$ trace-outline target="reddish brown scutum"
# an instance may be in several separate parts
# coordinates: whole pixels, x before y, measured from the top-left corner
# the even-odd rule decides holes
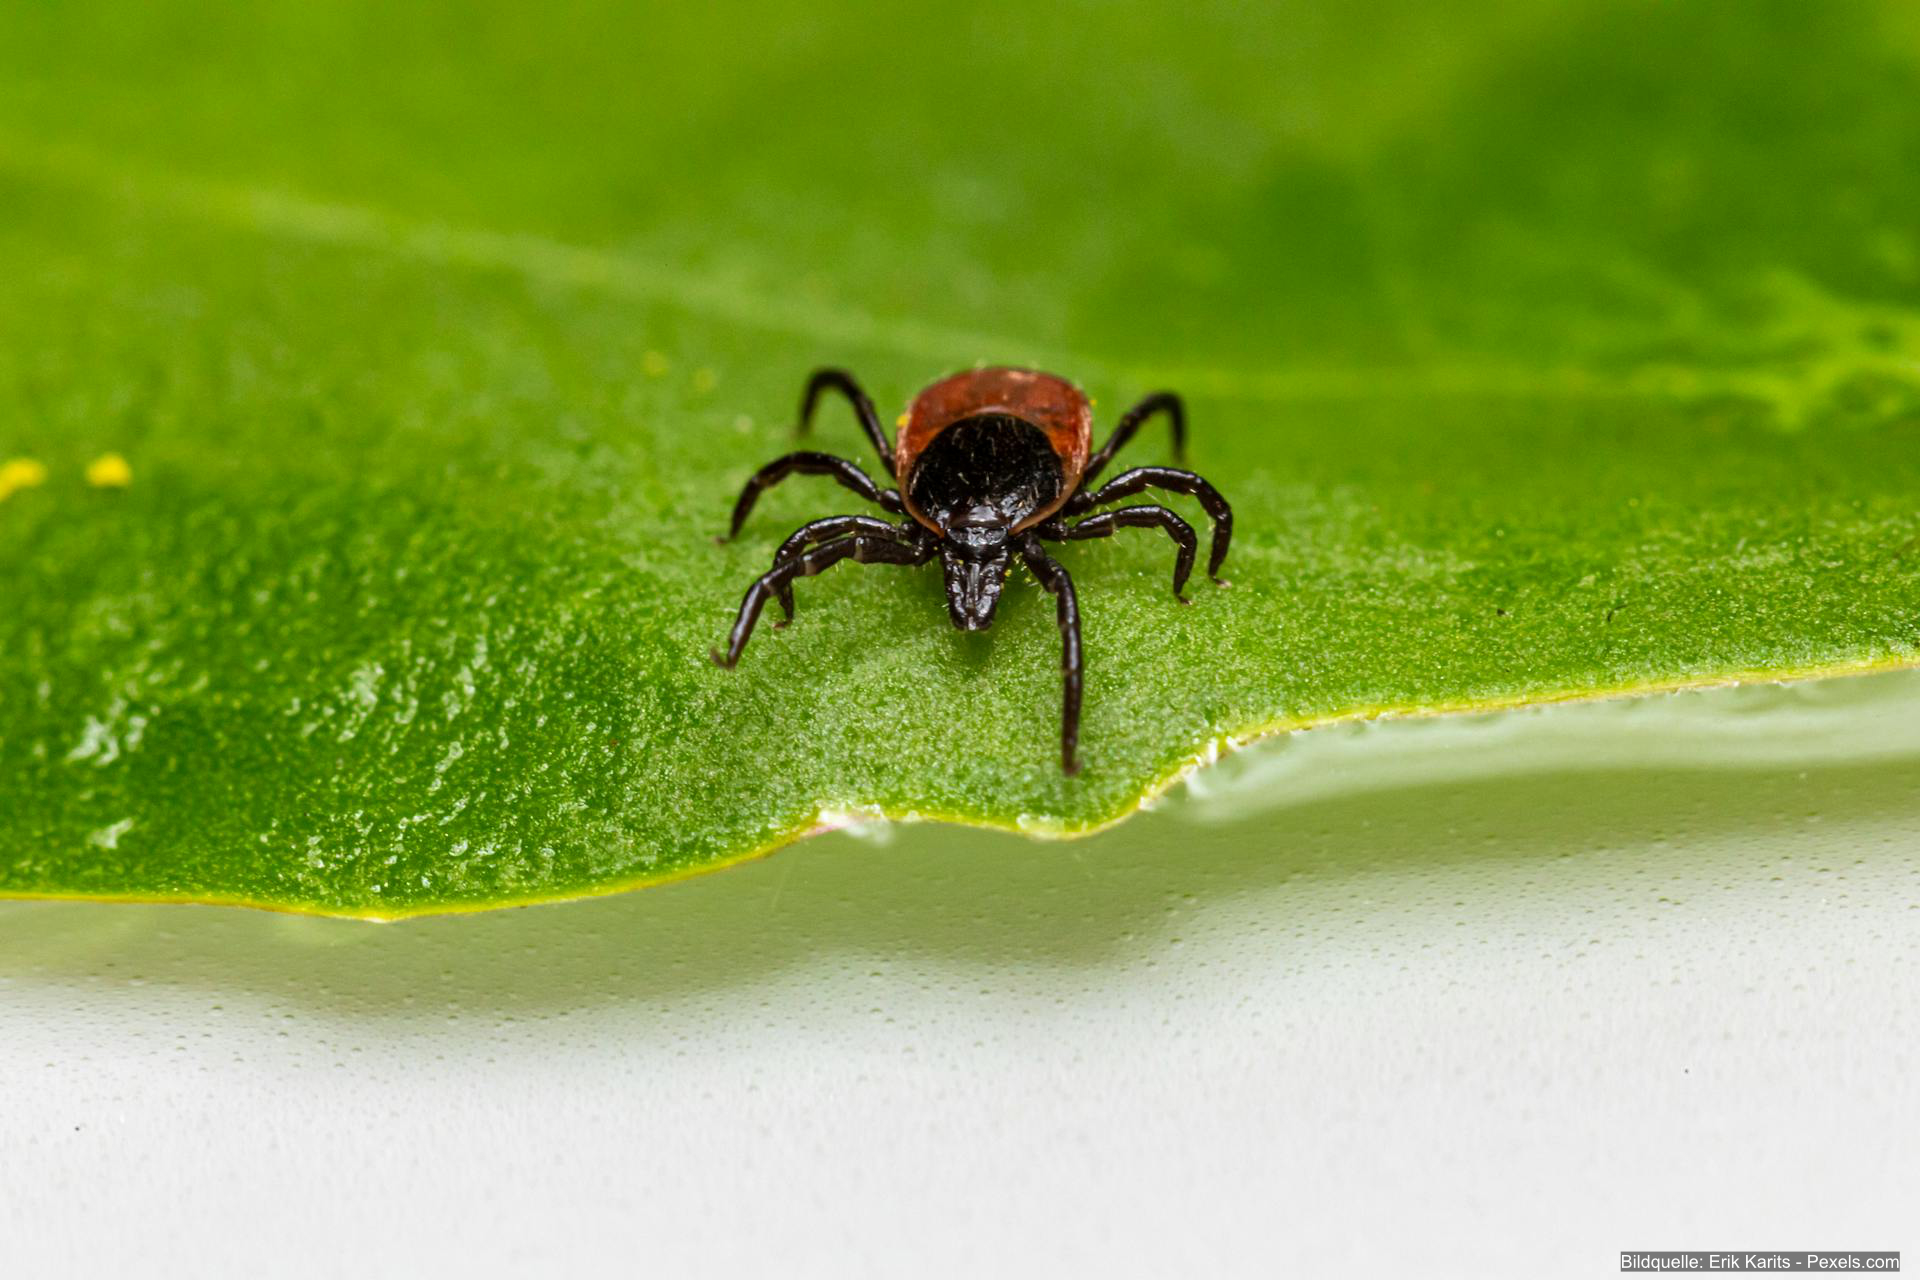
[[[1082,390],[1063,378],[1039,371],[1005,367],[989,367],[956,373],[929,386],[914,400],[903,427],[898,431],[895,449],[895,472],[902,482],[902,493],[911,516],[930,529],[940,532],[905,496],[914,461],[939,434],[959,421],[985,414],[1004,414],[1030,423],[1045,434],[1062,468],[1062,486],[1056,499],[1021,522],[1019,529],[1029,528],[1054,514],[1077,489],[1089,456],[1092,428],[1092,407]]]

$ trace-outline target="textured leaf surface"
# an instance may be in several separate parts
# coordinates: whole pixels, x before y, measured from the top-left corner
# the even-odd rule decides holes
[[[15,7],[0,45],[0,459],[0,658],[0,893],[210,898],[382,916],[566,896],[690,873],[772,847],[835,812],[880,810],[1063,831],[1105,823],[1228,738],[1359,714],[1478,706],[1914,662],[1920,638],[1920,32],[1909,7],[1842,4],[1241,6],[660,8],[587,3],[553,7],[260,4],[238,14],[160,3]],[[947,626],[936,572],[849,565],[802,585],[796,626],[758,635],[734,674],[704,657],[780,536],[805,517],[858,507],[825,482],[795,480],[768,498],[737,545],[710,541],[750,468],[784,448],[800,381],[819,362],[857,369],[890,417],[925,380],[977,361],[1041,364],[1082,381],[1105,421],[1161,384],[1190,397],[1195,463],[1238,507],[1231,587],[1176,606],[1157,533],[1067,548],[1085,610],[1089,676],[1082,777],[1057,771],[1058,650],[1047,599],[1019,583],[984,636]],[[858,456],[860,437],[836,409],[820,438]]]

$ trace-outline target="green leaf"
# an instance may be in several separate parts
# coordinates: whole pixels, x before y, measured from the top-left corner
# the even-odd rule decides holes
[[[883,813],[1072,832],[1111,822],[1223,743],[1346,717],[1468,708],[1915,663],[1920,625],[1920,20],[1901,4],[1328,4],[1284,17],[1266,6],[710,6],[261,4],[214,19],[196,5],[122,2],[17,8],[0,51],[0,445],[0,653],[0,893],[209,899],[381,917],[565,897],[686,875],[768,850],[837,815]],[[705,657],[781,536],[805,517],[859,507],[826,481],[795,479],[767,496],[739,543],[711,541],[750,469],[786,448],[800,382],[819,363],[857,370],[890,418],[926,380],[979,361],[1038,364],[1082,381],[1104,422],[1161,385],[1188,395],[1195,465],[1236,504],[1231,586],[1173,602],[1170,547],[1151,530],[1064,549],[1085,611],[1088,683],[1081,777],[1058,770],[1059,647],[1047,598],[1017,581],[989,634],[948,627],[936,571],[848,565],[801,585],[796,625],[758,633],[731,674]],[[861,457],[862,439],[839,408],[822,419],[822,445]],[[1165,461],[1165,436],[1148,434],[1133,459]]]

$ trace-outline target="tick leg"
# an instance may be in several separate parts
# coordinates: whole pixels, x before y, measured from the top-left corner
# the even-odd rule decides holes
[[[830,476],[840,484],[888,511],[904,515],[905,509],[896,490],[881,491],[857,464],[847,459],[817,452],[794,452],[761,467],[746,483],[734,507],[725,541],[736,536],[753,508],[761,492],[793,474],[816,474]]]
[[[1197,546],[1196,536],[1191,526],[1169,509],[1155,504],[1128,507],[1095,515],[1055,532],[1045,525],[1043,536],[1050,534],[1062,540],[1085,540],[1111,536],[1123,527],[1157,527],[1163,529],[1176,545],[1177,555],[1173,581],[1173,592],[1182,603],[1191,603],[1181,593],[1193,567]]]
[[[903,534],[911,536],[911,532],[871,516],[859,515],[838,515],[811,521],[799,528],[780,545],[773,558],[773,566],[777,568],[781,563],[798,555],[811,545],[823,543],[851,534],[864,533],[879,537],[901,538]],[[791,581],[776,585],[776,594],[787,620],[774,622],[775,627],[783,627],[795,615]]]
[[[1224,586],[1217,574],[1227,555],[1232,535],[1232,514],[1230,505],[1209,482],[1193,472],[1167,467],[1140,467],[1125,472],[1092,494],[1081,491],[1062,508],[1065,515],[1077,515],[1153,488],[1190,495],[1196,497],[1212,522],[1212,535],[1208,565],[1209,576]]]
[[[1056,597],[1058,626],[1062,637],[1063,692],[1061,742],[1063,771],[1069,775],[1078,774],[1080,767],[1076,758],[1080,721],[1084,673],[1079,614],[1072,580],[1064,567],[1048,556],[1038,539],[1029,534],[1021,545],[1022,558],[1044,588]]]
[[[755,581],[744,596],[724,655],[717,649],[711,651],[711,657],[721,667],[731,669],[736,664],[768,599],[797,577],[814,575],[849,557],[861,563],[921,564],[931,557],[933,545],[911,543],[894,538],[881,538],[859,534],[827,543],[781,563]]]
[[[798,423],[798,433],[804,436],[810,428],[811,419],[820,395],[827,390],[839,391],[849,401],[889,475],[893,474],[894,452],[883,431],[872,401],[847,371],[835,368],[821,368],[810,376],[802,400]]]
[[[1185,453],[1185,416],[1182,399],[1173,392],[1161,391],[1149,394],[1124,414],[1106,444],[1090,457],[1083,475],[1082,484],[1091,483],[1116,453],[1128,443],[1141,427],[1156,413],[1165,412],[1170,421],[1175,461],[1183,461]]]

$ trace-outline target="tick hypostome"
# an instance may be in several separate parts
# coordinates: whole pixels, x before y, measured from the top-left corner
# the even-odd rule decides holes
[[[778,599],[789,621],[793,614],[792,582],[845,560],[918,566],[938,557],[944,571],[950,619],[962,631],[988,628],[1015,555],[1056,600],[1063,650],[1062,766],[1075,774],[1083,678],[1079,613],[1072,579],[1042,543],[1107,537],[1124,527],[1158,527],[1177,547],[1172,589],[1180,601],[1198,546],[1192,527],[1164,505],[1134,505],[1090,515],[1097,508],[1158,488],[1196,497],[1213,524],[1207,571],[1215,581],[1232,539],[1232,510],[1213,486],[1194,472],[1166,467],[1134,467],[1095,489],[1093,483],[1113,456],[1158,412],[1170,419],[1176,461],[1183,455],[1185,427],[1182,401],[1170,391],[1148,395],[1124,415],[1103,447],[1091,450],[1091,403],[1076,386],[1052,374],[1013,368],[985,368],[955,374],[921,391],[889,444],[870,399],[846,371],[823,368],[809,379],[800,408],[799,431],[805,434],[821,393],[834,390],[848,398],[896,488],[882,489],[852,460],[815,452],[792,452],[769,463],[751,476],[734,507],[727,537],[736,536],[762,491],[792,474],[827,475],[903,521],[893,523],[866,515],[833,515],[804,524],[780,545],[771,568],[747,590],[719,665],[734,667],[769,597]]]

